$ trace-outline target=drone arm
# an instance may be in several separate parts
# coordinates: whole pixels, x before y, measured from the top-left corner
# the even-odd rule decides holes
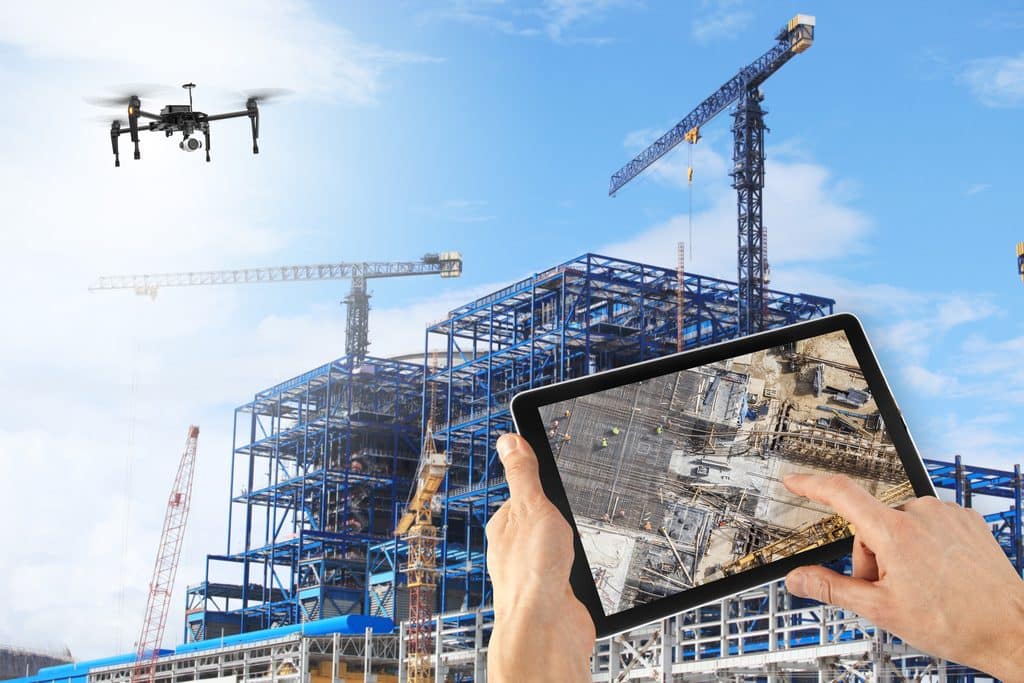
[[[248,111],[239,111],[220,114],[208,115],[206,118],[207,121],[211,121],[232,118],[246,116],[248,115]]]
[[[162,118],[158,115],[147,112],[143,110],[137,110],[136,115],[140,117],[151,119],[159,122]]]

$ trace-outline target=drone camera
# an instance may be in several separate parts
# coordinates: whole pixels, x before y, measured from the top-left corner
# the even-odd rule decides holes
[[[185,151],[192,152],[201,149],[202,145],[201,141],[196,138],[189,137],[183,140],[179,145],[180,148]]]

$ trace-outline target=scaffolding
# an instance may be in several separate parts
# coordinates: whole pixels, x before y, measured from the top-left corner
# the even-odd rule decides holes
[[[226,553],[207,555],[205,581],[187,589],[185,641],[189,642],[364,611],[367,546],[390,537],[397,520],[397,501],[406,498],[418,464],[423,373],[420,365],[385,359],[344,357],[261,392],[235,412]],[[213,575],[228,573],[229,581],[214,580]]]

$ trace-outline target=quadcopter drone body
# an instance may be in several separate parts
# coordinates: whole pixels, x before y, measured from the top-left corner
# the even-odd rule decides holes
[[[210,123],[218,120],[242,117],[248,117],[250,121],[254,154],[258,154],[259,118],[259,102],[274,95],[268,90],[258,94],[251,94],[247,97],[244,110],[212,115],[194,109],[192,101],[192,89],[197,86],[193,83],[187,83],[181,86],[189,91],[189,104],[170,104],[162,108],[159,115],[143,110],[140,98],[136,93],[110,101],[115,104],[127,104],[128,121],[114,120],[111,124],[110,132],[112,148],[115,159],[115,167],[120,167],[118,138],[128,133],[134,146],[134,159],[140,159],[139,142],[139,131],[163,131],[168,138],[178,131],[184,134],[179,146],[182,150],[191,152],[204,148],[204,142],[193,136],[202,133],[205,142],[206,162],[210,162]]]

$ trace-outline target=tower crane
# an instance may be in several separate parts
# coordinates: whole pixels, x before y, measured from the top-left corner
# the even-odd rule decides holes
[[[357,262],[212,271],[205,271],[100,277],[88,290],[92,291],[124,289],[134,290],[137,294],[155,297],[159,289],[165,287],[350,279],[352,288],[343,301],[347,305],[346,354],[351,358],[360,359],[366,357],[369,344],[368,320],[370,295],[367,290],[367,279],[437,274],[444,278],[460,277],[462,270],[462,256],[457,250],[426,254],[417,262]]]
[[[407,639],[408,683],[432,683],[434,679],[432,670],[433,642],[430,623],[433,615],[439,570],[436,565],[436,549],[440,538],[438,529],[433,520],[432,503],[444,480],[449,464],[446,454],[435,449],[432,417],[427,424],[422,454],[416,478],[416,486],[405,512],[396,526],[394,534],[407,542],[408,559],[404,570],[407,574],[407,585],[409,592],[409,616],[407,624]]]
[[[168,500],[154,569],[149,589],[145,614],[137,644],[136,659],[131,671],[131,683],[154,683],[157,659],[162,642],[177,569],[181,553],[190,505],[199,427],[194,425],[189,427],[184,448]]]
[[[742,69],[715,92],[709,96],[676,125],[614,174],[610,179],[609,195],[613,195],[626,184],[683,141],[696,143],[701,128],[730,105],[736,102],[732,130],[734,135],[732,179],[738,196],[738,326],[740,336],[764,329],[766,313],[764,290],[768,277],[768,268],[762,218],[762,194],[764,182],[764,134],[766,130],[759,86],[794,56],[809,48],[814,40],[815,20],[813,16],[798,14],[777,34],[776,45]]]

